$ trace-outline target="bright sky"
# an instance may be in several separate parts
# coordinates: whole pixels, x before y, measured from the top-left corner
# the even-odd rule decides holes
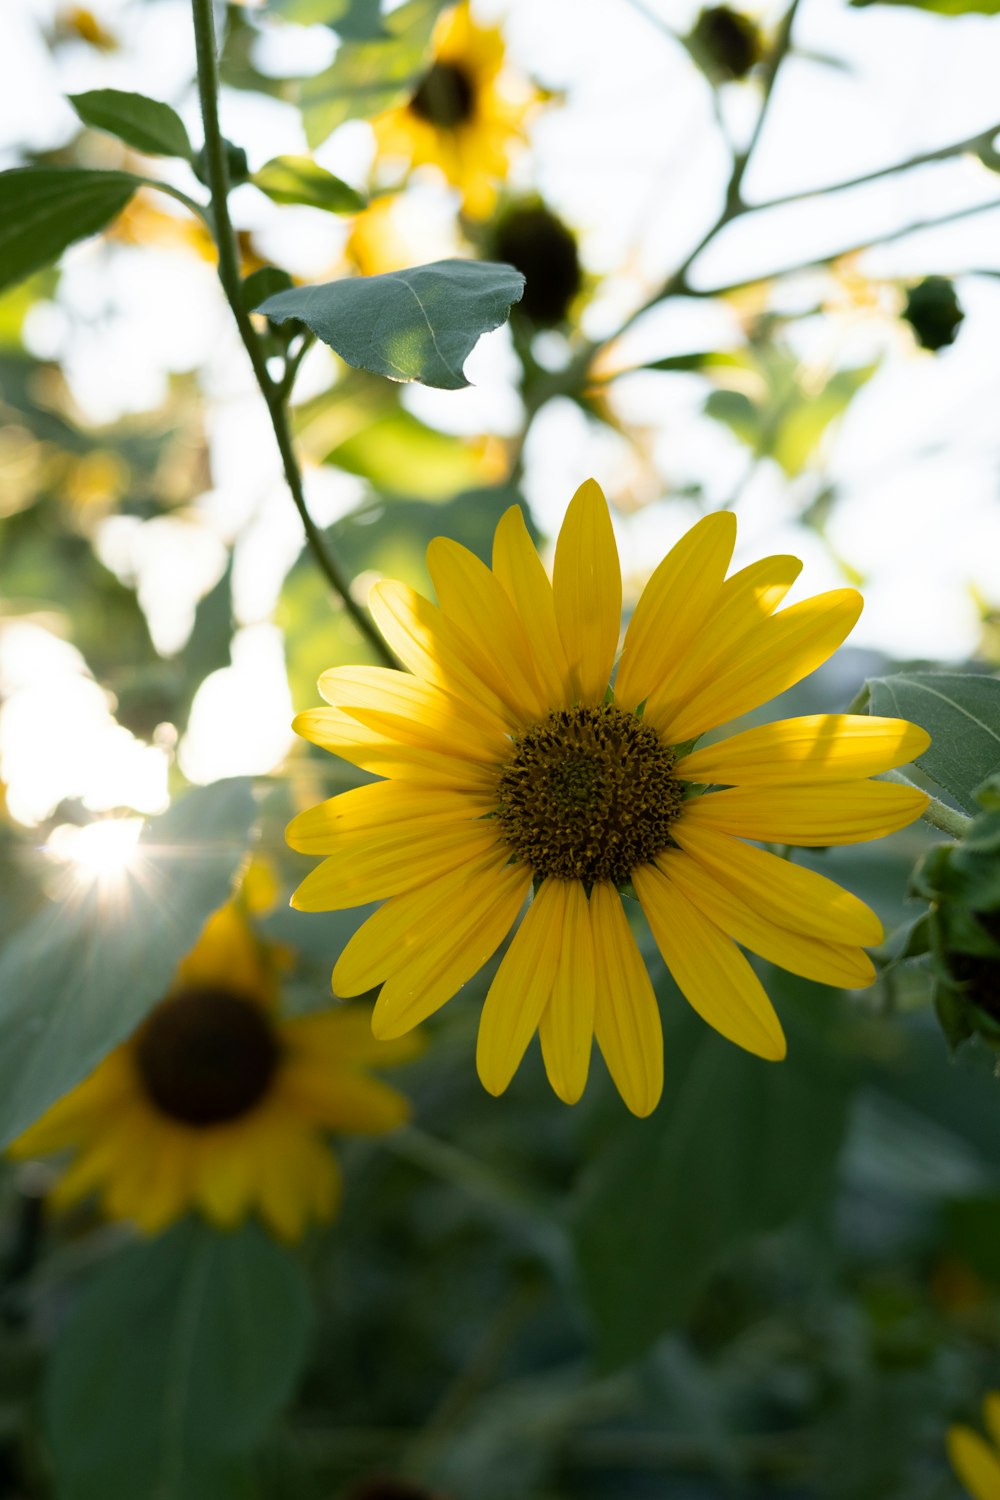
[[[122,518],[109,522],[100,547],[107,563],[138,578],[157,643],[174,650],[189,630],[194,604],[222,569],[223,545],[245,526],[235,566],[239,633],[231,667],[204,684],[179,759],[192,779],[272,769],[288,748],[290,705],[279,636],[268,621],[282,579],[302,540],[263,415],[211,268],[179,253],[89,242],[69,252],[57,302],[34,309],[28,335],[36,353],[63,359],[78,404],[95,423],[158,405],[169,371],[202,370],[215,488],[156,530]],[[1000,506],[997,502],[1000,280],[973,272],[1000,271],[1000,209],[887,244],[859,263],[887,279],[935,270],[956,275],[968,316],[956,345],[935,358],[915,352],[888,293],[883,310],[803,320],[794,347],[808,370],[884,358],[884,366],[829,437],[826,478],[842,493],[829,531],[834,550],[865,575],[866,611],[851,641],[902,656],[958,661],[976,648],[979,624],[969,587],[1000,601]],[[516,179],[537,186],[581,234],[584,261],[593,273],[615,273],[588,310],[586,331],[602,335],[662,280],[716,213],[727,163],[706,86],[656,19],[685,30],[698,7],[652,0],[515,0],[478,6],[481,18],[502,18],[515,62],[565,99],[541,114]],[[942,19],[891,6],[853,10],[838,0],[803,0],[797,30],[800,53],[784,74],[746,189],[754,202],[850,177],[999,124],[1000,18]],[[524,491],[541,528],[552,535],[577,483],[591,473],[625,506],[617,526],[625,572],[635,583],[698,512],[661,496],[698,477],[716,502],[728,501],[747,468],[745,449],[700,411],[704,391],[693,381],[640,374],[617,383],[618,412],[643,428],[654,471],[620,437],[590,425],[570,403],[552,403],[536,424],[528,449]],[[166,800],[166,754],[128,737],[68,646],[38,627],[4,630],[0,666],[11,697],[0,719],[0,749],[14,813],[30,822],[45,817],[60,797],[80,794],[93,809],[125,803],[147,812]],[[133,89],[173,102],[199,140],[186,0],[93,0],[92,11],[127,44],[116,55],[70,44],[55,67],[40,36],[56,10],[55,0],[3,0],[4,44],[0,50],[0,167],[18,163],[20,151],[61,146],[78,126],[62,94],[103,86]],[[791,264],[944,209],[1000,200],[1000,177],[964,158],[842,194],[824,205],[810,200],[737,225],[696,265],[694,281],[706,287]],[[844,581],[827,548],[794,519],[807,494],[764,463],[739,497],[740,556],[794,550],[807,561],[798,593],[813,593]],[[405,402],[424,419],[454,432],[516,431],[519,413],[508,334],[503,330],[483,340],[467,364],[474,388],[456,393],[409,387]],[[317,280],[334,275],[345,226],[311,209],[276,208],[249,186],[234,195],[234,213],[275,259]],[[658,356],[739,341],[734,315],[694,301],[654,313],[630,335],[629,349]],[[222,125],[248,152],[252,169],[274,154],[306,150],[296,110],[271,100],[227,92]],[[329,31],[274,25],[257,61],[274,72],[318,70],[334,52]],[[405,217],[423,260],[451,253],[450,197],[437,183],[415,190]],[[320,162],[360,185],[372,156],[369,127],[351,121],[317,152]],[[329,520],[360,496],[356,481],[323,470],[307,476],[316,519]],[[723,106],[729,130],[743,139],[753,119],[754,89],[730,85]],[[321,389],[333,364],[319,348],[302,369],[301,393]],[[806,275],[790,287],[791,305],[811,306],[819,283]],[[80,727],[70,743],[50,724],[52,701]],[[186,168],[157,164],[193,191]]]

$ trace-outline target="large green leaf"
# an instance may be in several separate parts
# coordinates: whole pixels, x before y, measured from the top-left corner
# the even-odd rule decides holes
[[[115,883],[100,879],[75,885],[69,872],[63,899],[51,902],[7,947],[0,959],[0,1023],[5,1041],[0,1056],[0,1144],[9,1142],[59,1097],[81,1080],[112,1047],[129,1035],[167,989],[178,962],[193,945],[208,915],[227,898],[234,874],[248,846],[256,807],[247,781],[233,780],[190,792],[161,817],[151,821],[137,847],[135,860]]]
[[[970,14],[995,15],[1000,11],[1000,0],[849,0],[854,7],[865,7],[875,4],[890,4],[910,7],[945,16],[957,16]]]
[[[1000,679],[979,674],[925,673],[902,673],[869,681],[872,714],[901,717],[921,725],[932,736],[932,744],[916,763],[973,814],[978,810],[974,794],[977,787],[1000,768]]]
[[[356,190],[306,156],[281,156],[270,160],[252,176],[251,180],[255,186],[273,201],[280,204],[299,204],[337,213],[354,214],[364,209],[366,201]]]
[[[231,1500],[253,1493],[244,1459],[291,1394],[306,1352],[310,1319],[308,1288],[299,1263],[252,1224],[235,1233],[219,1233],[196,1221],[186,1221],[161,1239],[136,1245],[110,1260],[80,1299],[58,1341],[46,1384],[46,1415],[61,1500],[108,1500],[108,1496],[146,1496],[160,1500]]]
[[[372,40],[387,35],[381,8],[381,0],[270,0],[267,13],[303,25],[325,24],[335,30],[341,38],[350,41]]]
[[[692,1028],[685,1018],[667,1048],[675,1063],[662,1106],[648,1121],[622,1120],[585,1181],[575,1217],[575,1241],[587,1301],[596,1324],[599,1348],[606,1365],[621,1365],[645,1353],[661,1335],[689,1314],[710,1273],[740,1245],[810,1207],[829,1188],[846,1124],[849,1080],[810,1034],[798,1029],[791,1035],[789,1060],[779,1064],[760,1062],[702,1027],[689,1049],[681,1044]]]
[[[192,148],[185,126],[177,114],[169,105],[137,93],[111,89],[102,89],[69,96],[69,101],[84,124],[112,134],[143,153],[191,159]]]
[[[256,309],[276,323],[299,319],[349,364],[398,381],[418,381],[437,388],[458,389],[469,385],[463,372],[464,362],[482,334],[494,330],[507,319],[511,306],[523,295],[524,277],[510,266],[492,262],[449,260],[376,276],[349,278],[318,286],[296,288],[270,297]]]
[[[68,246],[101,230],[123,210],[140,183],[138,179],[128,173],[70,168],[44,168],[28,167],[0,173],[0,291],[56,260]]]
[[[349,118],[368,118],[398,103],[415,85],[424,68],[434,24],[445,0],[409,0],[384,18],[387,35],[373,40],[348,41],[341,45],[330,68],[302,83],[303,120],[309,145],[314,148],[323,142],[333,130]]]

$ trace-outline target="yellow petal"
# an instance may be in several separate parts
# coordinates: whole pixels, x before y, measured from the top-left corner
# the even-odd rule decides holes
[[[342,1071],[345,1066],[376,1067],[393,1067],[411,1060],[421,1051],[420,1036],[412,1035],[390,1042],[378,1041],[371,1032],[371,1008],[364,1004],[345,1004],[333,1009],[284,1019],[280,1026],[282,1047],[291,1058],[317,1063],[330,1073]]]
[[[417,840],[424,829],[475,819],[492,810],[496,800],[492,795],[454,789],[436,788],[412,781],[383,781],[359,787],[340,794],[297,815],[286,828],[286,840],[291,848],[307,854],[331,854],[337,849],[339,840],[346,835],[377,832],[405,825]]]
[[[318,1125],[343,1133],[380,1134],[396,1128],[410,1116],[410,1105],[404,1094],[380,1081],[349,1068],[331,1068],[321,1059],[300,1057],[286,1060],[276,1085],[278,1096],[304,1118]]]
[[[789,555],[772,555],[741,569],[723,584],[712,607],[683,651],[676,653],[661,681],[650,695],[644,715],[658,730],[670,725],[681,706],[724,668],[734,653],[742,648],[750,633],[774,612],[801,571],[801,560]]]
[[[178,966],[173,987],[187,986],[226,987],[235,989],[246,995],[266,1001],[273,997],[274,983],[266,952],[239,908],[231,901],[209,916],[195,945]]]
[[[303,1130],[287,1126],[283,1129],[272,1128],[259,1136],[255,1168],[255,1194],[264,1218],[279,1237],[292,1241],[301,1237],[311,1215],[323,1218],[331,1217],[339,1197],[339,1172],[331,1153],[325,1145]]]
[[[953,1426],[947,1432],[947,1447],[950,1461],[960,1481],[974,1500],[1000,1500],[1000,1460],[996,1451],[971,1429],[964,1426]]]
[[[878,781],[831,783],[817,787],[735,788],[703,795],[684,804],[683,822],[691,826],[773,843],[820,847],[867,841],[896,831],[918,818],[928,802],[926,794],[914,788]]]
[[[515,505],[506,511],[495,531],[492,557],[493,571],[516,609],[533,648],[537,674],[550,709],[571,705],[573,696],[568,665],[558,628],[551,584],[528,532],[521,509]]]
[[[746,638],[715,674],[711,674],[669,721],[655,725],[672,744],[684,742],[721,723],[734,719],[785,691],[824,663],[842,643],[860,616],[863,600],[855,589],[839,589],[796,603],[752,629]]]
[[[633,884],[660,952],[677,985],[695,1010],[722,1035],[747,1050],[771,1061],[785,1057],[786,1047],[783,1031],[770,1001],[747,959],[730,939],[704,915],[663,872],[652,866],[642,866],[633,871]]]
[[[875,969],[867,954],[859,947],[827,943],[795,932],[760,915],[685,852],[667,851],[657,857],[656,863],[674,884],[722,931],[765,959],[791,972],[819,983],[846,988],[863,988],[875,980]]]
[[[595,961],[596,991],[594,1018],[596,1039],[614,1083],[628,1108],[636,1115],[646,1117],[657,1105],[663,1088],[663,1042],[661,1021],[655,995],[616,889],[603,881],[594,885],[589,902]]]
[[[327,858],[311,872],[292,895],[291,906],[304,911],[338,910],[393,896],[421,885],[491,850],[497,843],[496,827],[489,821],[471,821],[422,830],[415,838],[406,827],[376,835],[367,831],[344,836],[338,843],[338,852]]]
[[[691,821],[687,813],[697,802],[685,804],[685,816],[674,825],[671,833],[677,843],[755,911],[774,922],[829,943],[853,946],[874,946],[882,942],[884,933],[880,920],[869,907],[827,877]]]
[[[149,1234],[159,1233],[184,1214],[193,1201],[194,1155],[189,1149],[178,1149],[178,1141],[165,1130],[144,1164],[145,1180],[141,1203],[135,1217],[140,1229]]]
[[[399,659],[418,677],[475,705],[510,726],[518,722],[517,716],[479,675],[477,653],[462,633],[440,610],[413,590],[396,581],[384,580],[374,586],[369,596],[369,606],[381,632]]]
[[[904,720],[853,715],[822,714],[772,722],[695,751],[677,764],[676,774],[684,780],[706,784],[717,783],[740,786],[776,786],[789,783],[804,784],[865,778],[912,761],[928,747],[931,738],[923,729]]]
[[[467,712],[457,700],[433,685],[405,673],[378,668],[347,667],[328,670],[319,678],[319,689],[328,703],[365,723],[369,722],[366,712],[391,717],[433,733],[433,739],[407,740],[403,743],[424,743],[445,753],[470,756],[478,760],[493,760],[509,746],[505,726],[482,710],[475,714]]]
[[[477,1043],[477,1070],[485,1089],[499,1096],[508,1086],[521,1061],[551,994],[563,941],[567,883],[549,878],[541,885],[500,964],[483,1004]]]
[[[558,537],[554,561],[553,594],[558,628],[576,694],[585,704],[597,704],[604,700],[616,654],[621,620],[622,591],[619,559],[607,503],[596,481],[588,480],[579,488],[569,506]]]
[[[424,942],[447,930],[454,911],[470,888],[478,888],[484,880],[488,884],[507,865],[509,850],[499,847],[405,893],[390,899],[357,930],[343,950],[333,970],[333,989],[340,997],[365,993],[404,966],[420,951]]]
[[[736,517],[730,512],[717,512],[698,521],[676,544],[655,569],[642,592],[629,623],[615,680],[615,700],[622,708],[634,709],[665,681],[697,633],[703,628],[717,603],[736,540]]]
[[[293,721],[293,730],[312,743],[373,774],[419,781],[426,785],[447,788],[469,788],[482,790],[495,782],[496,771],[491,766],[466,759],[438,748],[434,750],[399,742],[394,734],[387,734],[365,725],[356,717],[334,708],[316,708],[300,712]]]
[[[194,1199],[207,1218],[218,1227],[232,1228],[249,1214],[255,1191],[255,1165],[258,1159],[259,1138],[267,1134],[256,1120],[249,1127],[242,1130],[231,1127],[203,1132],[198,1143],[193,1190]]]
[[[437,537],[427,547],[427,564],[443,614],[462,631],[475,652],[478,674],[516,714],[525,719],[542,717],[549,709],[534,670],[532,645],[520,619],[502,585],[485,564],[470,551],[450,538]]]
[[[451,923],[436,941],[425,943],[403,968],[389,977],[383,985],[373,1012],[372,1024],[375,1035],[382,1038],[397,1037],[412,1029],[444,1004],[490,959],[512,926],[531,886],[531,872],[524,865],[509,865],[477,888],[471,880],[463,896],[461,909],[452,913]]]
[[[580,881],[567,883],[565,921],[561,951],[549,1002],[541,1017],[539,1032],[546,1073],[557,1096],[568,1104],[575,1104],[582,1095],[587,1082],[593,1042],[596,1002],[595,957],[590,905]]]

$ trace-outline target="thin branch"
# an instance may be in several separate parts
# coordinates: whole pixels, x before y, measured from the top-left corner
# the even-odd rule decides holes
[[[219,79],[212,0],[192,0],[199,91],[205,138],[205,163],[211,197],[220,280],[267,408],[282,461],[285,478],[300,517],[308,543],[316,561],[354,623],[385,665],[399,665],[366,612],[356,602],[350,592],[351,580],[327,546],[307,508],[301,475],[290,433],[284,391],[269,375],[263,350],[243,299],[236,239],[228,209],[229,177],[225,145],[221,132],[218,110]]]

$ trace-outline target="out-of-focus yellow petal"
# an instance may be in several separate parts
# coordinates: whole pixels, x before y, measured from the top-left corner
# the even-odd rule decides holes
[[[730,512],[720,512],[701,518],[673,547],[649,578],[630,619],[615,680],[615,702],[626,709],[635,708],[666,680],[708,618],[717,602],[736,541],[736,517]]]
[[[740,787],[703,795],[684,805],[683,819],[687,825],[774,843],[819,847],[867,841],[894,832],[915,820],[927,805],[927,795],[915,788],[878,781],[864,781],[774,788]]]
[[[480,1080],[489,1092],[497,1096],[507,1088],[522,1059],[551,994],[563,944],[567,883],[550,879],[543,882],[503,958],[485,999],[479,1027],[476,1058]]]
[[[595,1036],[613,1080],[629,1110],[642,1118],[651,1113],[661,1097],[663,1084],[663,1042],[661,1021],[651,982],[629,926],[618,892],[609,883],[597,882],[591,891],[590,910],[596,971]]]
[[[968,1427],[958,1425],[950,1428],[947,1434],[947,1447],[950,1461],[960,1481],[974,1500],[1000,1500],[1000,1460],[996,1451],[981,1437]]]
[[[807,784],[865,778],[909,762],[928,748],[930,737],[921,727],[900,719],[843,714],[819,714],[765,724],[695,751],[677,763],[676,774],[686,781],[744,786],[778,786],[791,783]]]
[[[274,993],[274,980],[265,949],[252,930],[245,916],[231,901],[209,917],[195,946],[178,966],[174,987],[199,986],[224,988],[264,1000],[270,1000]]]
[[[324,1061],[301,1056],[285,1061],[277,1085],[278,1098],[285,1099],[298,1115],[316,1124],[341,1133],[380,1134],[396,1128],[410,1116],[410,1106],[405,1096],[382,1081],[345,1067],[331,1069]]]
[[[558,628],[576,694],[584,704],[598,704],[605,696],[616,654],[621,620],[622,593],[620,567],[608,506],[600,487],[591,479],[580,486],[569,506],[558,537],[554,561],[553,592]]]
[[[633,885],[662,956],[677,985],[695,1010],[717,1031],[745,1049],[768,1060],[780,1060],[787,1053],[782,1027],[768,998],[750,964],[731,939],[703,914],[665,873],[651,866],[639,867],[633,873]]]

